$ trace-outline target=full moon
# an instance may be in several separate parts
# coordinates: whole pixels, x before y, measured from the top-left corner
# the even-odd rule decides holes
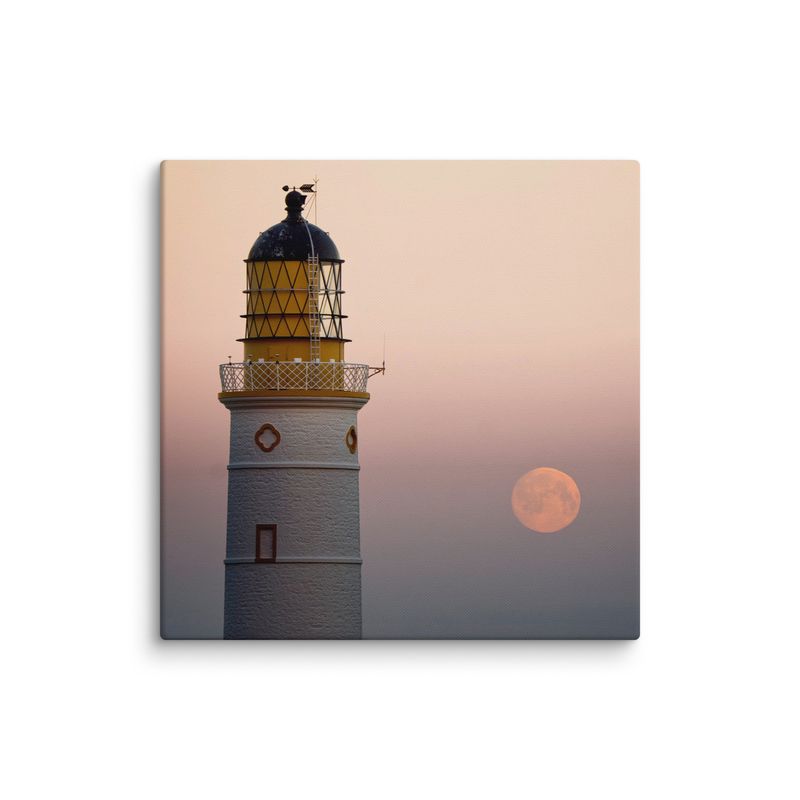
[[[551,533],[561,530],[571,524],[579,513],[581,499],[579,489],[571,476],[554,468],[542,467],[528,472],[520,477],[513,488],[511,501],[513,511],[517,518],[525,527],[540,533]]]

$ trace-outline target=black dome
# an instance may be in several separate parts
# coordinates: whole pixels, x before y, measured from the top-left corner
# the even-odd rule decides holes
[[[311,253],[309,237],[313,242],[314,254],[322,261],[331,261],[342,262],[336,245],[327,233],[304,219],[300,213],[305,197],[297,192],[291,192],[286,196],[288,216],[281,222],[262,232],[251,248],[247,261],[286,260],[306,260]]]

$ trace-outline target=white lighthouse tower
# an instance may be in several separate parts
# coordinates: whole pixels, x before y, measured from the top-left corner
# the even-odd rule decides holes
[[[342,259],[330,236],[301,216],[306,195],[294,190],[286,195],[287,218],[259,235],[245,261],[247,273],[244,361],[220,366],[222,390],[218,397],[231,413],[225,589],[224,637],[234,639],[301,638],[361,638],[361,562],[359,529],[358,444],[357,412],[368,402],[367,379],[381,369],[345,362],[342,323]]]

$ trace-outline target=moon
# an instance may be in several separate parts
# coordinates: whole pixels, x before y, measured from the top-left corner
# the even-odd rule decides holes
[[[540,533],[550,533],[559,531],[571,524],[578,516],[581,500],[580,492],[577,485],[571,476],[554,468],[540,467],[526,473],[518,479],[513,489],[511,500],[513,512],[517,518],[525,527]]]

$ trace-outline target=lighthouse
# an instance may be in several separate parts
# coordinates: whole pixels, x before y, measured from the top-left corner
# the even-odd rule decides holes
[[[383,369],[346,361],[342,311],[344,262],[330,235],[303,218],[304,203],[315,187],[308,184],[286,194],[286,218],[259,235],[246,258],[246,307],[242,362],[220,365],[221,389],[219,399],[230,412],[230,431],[224,621],[225,639],[361,638],[361,564],[359,521],[359,455],[358,411],[368,402],[367,378]]]

